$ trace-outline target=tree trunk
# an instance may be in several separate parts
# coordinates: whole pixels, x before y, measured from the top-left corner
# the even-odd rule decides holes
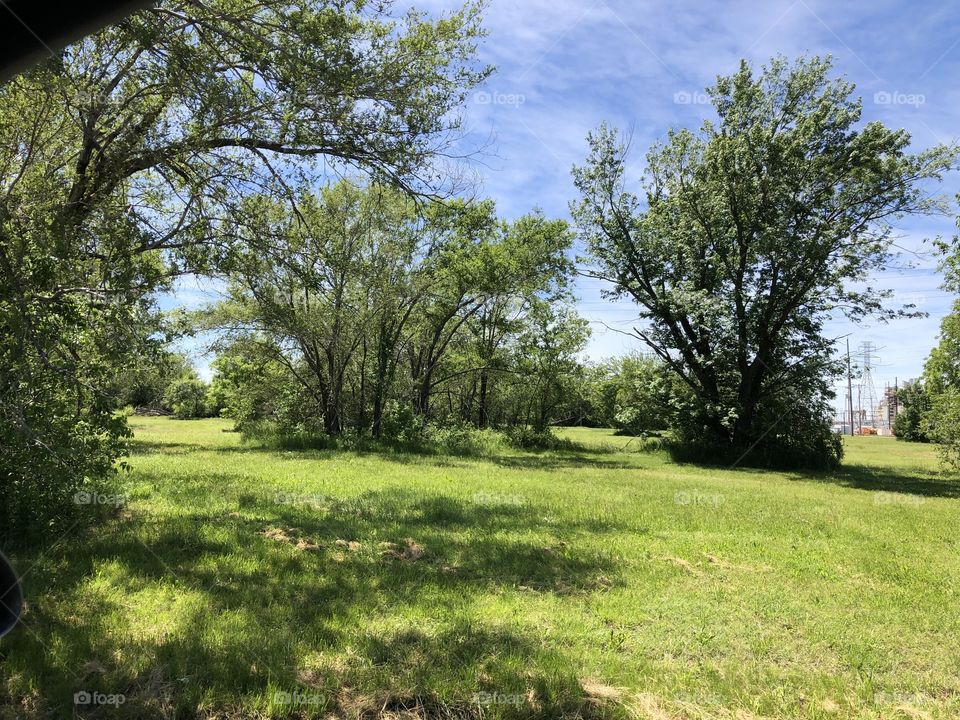
[[[481,428],[486,428],[489,422],[488,397],[488,389],[489,375],[488,370],[485,368],[481,370],[480,379],[478,403],[478,426]]]
[[[419,415],[425,417],[429,416],[430,406],[430,397],[432,389],[432,370],[425,373],[418,386],[415,393],[414,404],[414,410]]]
[[[374,438],[380,438],[382,434],[382,429],[383,407],[381,392],[376,392],[373,401],[373,409],[372,432]]]

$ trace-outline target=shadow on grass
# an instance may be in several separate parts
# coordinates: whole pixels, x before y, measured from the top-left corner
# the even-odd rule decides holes
[[[625,459],[611,459],[604,457],[599,458],[584,454],[567,451],[554,451],[549,454],[535,454],[531,453],[514,456],[501,455],[486,459],[502,467],[524,469],[547,470],[570,468],[625,469],[636,467],[635,463]]]
[[[845,487],[877,492],[908,494],[929,497],[960,498],[960,479],[932,471],[916,468],[906,472],[901,469],[878,466],[854,465],[843,465],[838,469],[828,473],[810,473],[794,478],[810,481],[829,483]]]
[[[843,463],[835,470],[782,470],[744,465],[733,467],[729,463],[687,462],[674,461],[672,464],[746,475],[763,475],[776,474],[797,482],[815,482],[868,491],[931,497],[960,498],[960,476],[920,467],[894,467],[879,465],[849,464]]]
[[[765,476],[774,473],[797,482],[814,482],[867,491],[930,497],[960,498],[960,479],[921,468],[904,469],[880,466],[856,465],[844,465],[833,471],[787,471],[739,466],[735,468],[723,465],[714,465],[703,463],[676,463],[693,467],[747,475]]]
[[[216,453],[265,453],[286,458],[307,459],[330,459],[344,455],[354,455],[358,457],[374,457],[381,460],[404,465],[427,465],[437,467],[463,467],[472,462],[490,462],[502,467],[533,470],[551,470],[568,468],[626,469],[637,466],[630,458],[636,454],[612,449],[579,448],[574,450],[564,449],[543,451],[519,450],[512,452],[478,453],[473,452],[455,453],[441,453],[436,451],[389,448],[383,449],[280,449],[254,444],[215,446],[177,442],[164,442],[133,440],[130,444],[130,455],[135,456],[151,454],[164,454],[177,455],[200,451]]]
[[[190,452],[240,453],[245,452],[263,451],[265,449],[247,445],[213,445],[202,442],[174,442],[150,441],[135,438],[128,443],[130,455],[135,456],[154,454],[182,454]],[[307,454],[325,452],[324,451],[303,451]],[[282,452],[269,450],[269,452]]]
[[[580,526],[550,525],[537,540],[529,530],[539,528],[542,511],[533,506],[475,504],[444,496],[391,489],[348,500],[322,499],[299,505],[243,491],[243,484],[207,480],[221,492],[212,504],[178,486],[175,506],[149,513],[129,512],[124,518],[39,552],[18,555],[30,608],[23,627],[4,640],[4,680],[0,682],[0,717],[179,717],[310,717],[325,714],[375,718],[381,711],[418,707],[424,717],[608,717],[614,710],[601,708],[584,696],[570,662],[546,647],[536,630],[470,612],[471,605],[509,589],[523,593],[565,595],[601,592],[618,582],[612,557],[581,550],[568,541]],[[74,706],[74,693],[123,694],[123,705]],[[323,699],[319,706],[274,705],[277,691]],[[497,707],[480,707],[470,698],[481,691],[510,699]]]

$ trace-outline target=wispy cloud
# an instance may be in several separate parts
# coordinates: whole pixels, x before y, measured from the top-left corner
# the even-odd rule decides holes
[[[573,191],[568,170],[586,154],[585,135],[603,121],[632,131],[637,174],[646,148],[672,127],[696,127],[713,113],[702,90],[719,74],[733,72],[742,57],[760,65],[775,55],[831,54],[839,72],[856,85],[864,105],[864,118],[908,129],[917,148],[956,139],[960,94],[953,81],[960,69],[960,9],[929,1],[909,4],[887,0],[864,5],[801,0],[760,3],[744,0],[727,3],[680,2],[666,3],[617,0],[535,0],[524,3],[493,0],[488,13],[489,38],[484,48],[485,59],[499,67],[486,89],[515,101],[470,104],[467,121],[479,136],[495,132],[497,152],[493,170],[484,171],[484,191],[497,200],[502,213],[512,217],[537,206],[554,215],[565,216]],[[885,348],[875,378],[881,383],[918,375],[950,302],[927,256],[921,263],[926,271],[884,272],[873,284],[895,289],[900,302],[911,302],[930,317],[858,326],[839,320],[830,326],[831,334],[849,335],[853,346],[866,339]],[[630,305],[602,300],[598,283],[580,283],[581,311],[595,329],[588,354],[598,358],[641,346],[616,330],[629,328]],[[952,217],[904,220],[900,244],[909,251],[924,251],[923,238],[954,233]],[[960,188],[957,178],[952,176],[940,191],[952,197]]]
[[[585,135],[603,121],[632,131],[637,174],[646,148],[672,127],[695,127],[713,113],[701,93],[717,74],[733,72],[742,57],[759,65],[774,55],[832,54],[838,71],[855,83],[864,103],[864,118],[910,130],[917,148],[954,140],[960,126],[960,91],[954,80],[960,73],[960,6],[930,1],[875,0],[870,3],[838,3],[825,0],[734,0],[730,2],[623,0],[492,0],[487,13],[488,39],[482,48],[483,60],[496,65],[499,70],[467,106],[468,144],[482,145],[495,133],[495,152],[478,165],[485,193],[497,200],[500,213],[512,218],[538,206],[554,216],[565,216],[574,193],[569,168],[586,154]],[[926,259],[926,272],[886,273],[876,281],[931,315],[927,318],[859,327],[838,321],[829,330],[836,335],[849,334],[853,346],[866,339],[883,348],[877,382],[916,376],[935,339],[940,318],[948,311],[951,298],[938,289],[939,280]],[[629,329],[631,306],[601,299],[599,284],[580,284],[581,310],[595,329],[588,353],[597,358],[640,346],[609,327]],[[924,218],[903,223],[904,248],[922,250],[922,238],[954,233],[952,218]],[[410,0],[422,9],[438,13],[456,7],[454,0]],[[942,190],[952,196],[960,187],[953,176]]]

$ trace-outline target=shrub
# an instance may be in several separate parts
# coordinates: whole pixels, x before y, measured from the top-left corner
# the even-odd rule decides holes
[[[421,434],[423,449],[443,454],[460,455],[481,455],[494,453],[503,446],[500,434],[490,429],[479,429],[467,423],[454,423],[440,426],[426,425]]]
[[[29,545],[59,536],[85,515],[101,514],[108,509],[97,503],[88,505],[77,501],[76,494],[82,491],[115,494],[119,485],[117,472],[126,466],[115,461],[126,452],[126,441],[130,434],[124,416],[115,414],[75,418],[67,414],[52,419],[47,426],[58,434],[49,436],[57,441],[56,450],[44,455],[38,454],[25,444],[17,449],[7,448],[0,462],[0,541],[9,545]]]
[[[314,428],[301,425],[287,427],[273,420],[251,420],[238,427],[245,442],[253,442],[268,448],[280,450],[292,450],[297,451],[330,449],[338,447],[337,440]]]
[[[517,449],[534,450],[576,450],[576,445],[568,439],[560,438],[549,429],[538,430],[528,426],[514,426],[506,429],[503,433],[509,445]]]
[[[949,388],[944,392],[937,395],[931,400],[930,409],[925,415],[922,427],[931,440],[940,444],[938,449],[942,460],[947,467],[956,470],[960,470],[960,391],[954,388]]]
[[[198,378],[190,377],[182,377],[171,383],[166,392],[164,400],[166,405],[170,408],[176,418],[181,419],[201,418],[207,416],[207,385]]]
[[[417,416],[409,403],[401,403],[391,400],[386,404],[381,423],[381,439],[386,442],[402,445],[416,444],[420,441],[424,426],[422,419]]]
[[[285,450],[310,450],[337,449],[361,452],[372,451],[388,451],[433,454],[466,455],[480,455],[493,453],[502,448],[502,436],[495,431],[487,429],[482,430],[465,423],[420,426],[406,425],[391,437],[374,438],[369,433],[350,429],[344,431],[335,437],[325,434],[321,428],[304,424],[289,426],[274,420],[247,421],[240,429],[245,441],[255,442],[266,447]]]
[[[648,432],[664,430],[670,426],[673,409],[671,402],[672,397],[683,391],[678,387],[680,380],[660,361],[640,355],[630,355],[610,360],[590,368],[586,382],[590,408],[589,422],[598,426],[615,428],[623,435],[642,435]]]
[[[824,470],[837,468],[843,456],[842,436],[832,430],[829,420],[816,409],[810,410],[802,405],[793,405],[777,415],[771,407],[760,417],[764,420],[757,427],[762,429],[752,443],[744,445],[718,440],[714,434],[702,431],[693,418],[679,427],[673,438],[664,443],[674,461],[721,465],[733,465],[774,469],[801,469]]]
[[[925,416],[929,413],[931,405],[931,398],[923,386],[918,383],[906,384],[898,391],[897,395],[900,406],[893,425],[893,430],[898,439],[917,442],[929,442],[929,437],[926,429]]]

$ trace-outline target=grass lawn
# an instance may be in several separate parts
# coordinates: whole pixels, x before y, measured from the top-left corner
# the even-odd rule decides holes
[[[960,485],[941,478],[933,449],[873,436],[848,440],[846,466],[830,476],[686,467],[603,430],[567,429],[583,450],[547,453],[509,452],[485,459],[318,451],[278,452],[243,446],[228,422],[133,418],[136,440],[125,505],[106,526],[71,534],[40,552],[15,554],[29,602],[23,625],[0,642],[0,718],[118,717],[145,718],[351,717],[932,718],[960,718]],[[75,704],[73,694],[85,692],[96,702]]]

